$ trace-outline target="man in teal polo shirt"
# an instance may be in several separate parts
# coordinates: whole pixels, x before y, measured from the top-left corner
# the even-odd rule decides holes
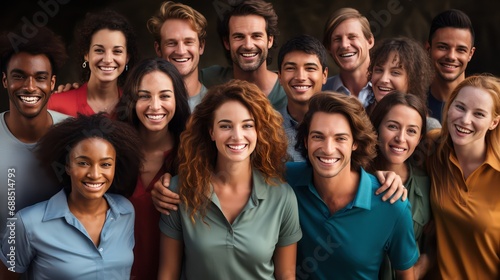
[[[303,237],[298,244],[297,269],[297,279],[377,279],[380,265],[386,253],[389,257],[400,279],[414,279],[413,266],[418,259],[418,252],[414,239],[410,203],[399,200],[392,204],[384,202],[373,193],[381,186],[374,176],[365,172],[364,167],[368,165],[375,155],[376,136],[372,126],[360,102],[354,97],[336,93],[318,93],[311,98],[308,111],[298,129],[297,139],[304,139],[297,142],[297,147],[306,159],[306,162],[287,163],[287,180],[296,193],[299,207],[299,214]]]

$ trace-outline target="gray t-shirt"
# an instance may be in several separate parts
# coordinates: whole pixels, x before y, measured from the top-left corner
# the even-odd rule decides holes
[[[6,226],[9,222],[8,218],[12,218],[17,211],[23,208],[48,199],[59,191],[58,183],[48,176],[45,171],[40,165],[33,152],[37,143],[24,143],[20,141],[11,133],[6,124],[5,119],[5,112],[0,114],[0,222],[0,237],[3,237],[6,230]],[[53,111],[48,110],[55,124],[65,119],[69,116]]]

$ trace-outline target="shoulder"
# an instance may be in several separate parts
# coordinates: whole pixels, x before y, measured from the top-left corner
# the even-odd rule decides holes
[[[72,117],[70,116],[56,111],[50,110],[48,110],[48,112],[51,116],[53,120],[53,124],[56,124],[66,119]]]
[[[294,189],[299,186],[307,186],[311,180],[312,174],[312,167],[306,162],[286,162],[286,180],[290,186]]]
[[[132,204],[128,199],[121,195],[117,194],[110,193],[106,193],[105,196],[111,209],[119,212],[122,214],[127,214],[134,211],[134,208]]]
[[[40,202],[30,206],[24,208],[18,211],[17,214],[19,217],[23,222],[23,224],[28,225],[33,225],[43,220],[49,200],[45,200],[45,201]]]

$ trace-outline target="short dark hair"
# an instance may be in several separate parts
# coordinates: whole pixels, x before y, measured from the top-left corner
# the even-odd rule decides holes
[[[261,0],[239,0],[232,4],[228,4],[229,7],[218,20],[217,29],[222,44],[224,47],[224,41],[229,41],[229,21],[232,16],[237,16],[256,15],[264,18],[266,23],[266,31],[268,38],[273,35],[273,44],[268,54],[267,61],[268,65],[272,63],[272,59],[271,50],[275,49],[277,45],[277,39],[279,35],[278,22],[278,17],[274,9],[272,4]],[[231,61],[231,56],[230,51],[224,49],[226,57],[230,63]]]
[[[102,11],[91,13],[87,13],[83,22],[77,32],[77,41],[79,65],[81,65],[84,61],[84,55],[88,54],[92,37],[95,33],[106,28],[113,31],[119,31],[124,34],[126,41],[126,47],[129,58],[128,65],[129,69],[133,68],[138,59],[138,50],[135,31],[127,18],[115,11],[107,9]],[[118,78],[118,85],[122,87],[125,82],[129,71],[123,71]],[[90,71],[89,66],[83,69],[82,76],[82,82],[87,82],[90,76]]]
[[[323,72],[327,66],[327,53],[325,48],[319,40],[309,35],[299,35],[287,41],[280,49],[278,55],[278,72],[281,72],[281,68],[285,55],[293,51],[301,51],[308,54],[312,54],[317,56],[321,64]]]
[[[86,139],[93,138],[97,138],[106,140],[114,147],[116,154],[115,175],[111,186],[108,192],[120,194],[126,196],[131,196],[135,188],[140,168],[142,164],[143,156],[141,146],[141,142],[134,128],[125,123],[108,118],[104,113],[101,113],[93,115],[87,116],[79,114],[77,118],[69,118],[57,124],[46,133],[39,141],[35,149],[35,153],[42,165],[46,168],[50,175],[55,175],[67,191],[71,188],[71,179],[64,169],[68,161],[71,150],[80,142]]]
[[[428,39],[428,43],[431,45],[434,34],[438,29],[448,27],[456,28],[461,29],[468,29],[471,34],[471,46],[474,46],[475,37],[475,33],[470,18],[462,11],[455,9],[451,9],[446,11],[442,12],[433,18],[431,25]]]
[[[376,134],[363,106],[357,98],[353,96],[335,92],[321,92],[312,96],[309,102],[309,109],[305,115],[303,120],[299,125],[296,138],[297,142],[295,147],[307,161],[310,165],[310,163],[304,141],[308,136],[311,122],[314,114],[318,112],[331,113],[336,113],[341,114],[347,118],[351,129],[354,142],[358,148],[352,152],[351,163],[351,170],[359,170],[360,167],[367,168],[372,159],[376,156],[376,143],[377,139]]]
[[[142,60],[131,71],[123,89],[123,93],[115,110],[118,119],[124,121],[133,126],[137,129],[141,123],[135,110],[138,98],[138,92],[141,81],[145,75],[155,71],[159,71],[170,77],[173,85],[175,101],[175,113],[168,125],[168,129],[173,135],[175,141],[173,150],[171,154],[176,157],[177,153],[177,149],[180,141],[180,135],[185,129],[186,123],[190,115],[190,108],[188,102],[188,94],[182,76],[174,65],[162,58],[157,57]],[[167,170],[176,173],[178,166],[167,166]]]
[[[67,55],[64,43],[60,36],[56,35],[53,31],[45,27],[38,28],[35,35],[30,38],[21,37],[23,33],[20,26],[13,31],[3,33],[0,38],[0,63],[1,71],[5,73],[10,60],[14,54],[24,52],[33,55],[44,55],[49,59],[52,69],[52,74],[56,75],[59,69],[63,66],[67,59]],[[12,40],[16,40],[20,44],[15,44]]]

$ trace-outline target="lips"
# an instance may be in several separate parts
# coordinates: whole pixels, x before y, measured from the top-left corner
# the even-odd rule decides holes
[[[391,150],[397,153],[402,153],[406,151],[408,149],[400,147],[391,145],[389,146]]]
[[[97,190],[98,189],[99,189],[104,186],[104,183],[100,182],[102,183],[96,183],[84,182],[83,184],[88,188]]]
[[[255,52],[256,53],[241,53],[240,55],[244,57],[245,58],[252,58],[257,56],[259,54]]]
[[[173,61],[180,63],[184,63],[190,60],[190,58],[172,58]]]
[[[462,127],[457,125],[455,125],[455,127],[459,133],[466,134],[471,134],[473,131]]]
[[[292,85],[294,86],[290,86],[297,91],[302,92],[304,92],[312,88],[312,86],[310,85]]]
[[[36,96],[19,96],[19,99],[24,103],[32,105],[36,104],[41,98],[42,97]]]
[[[152,120],[158,120],[162,119],[167,115],[163,114],[146,114],[146,118]]]
[[[351,52],[347,53],[339,54],[339,57],[345,58],[354,56],[356,53],[357,52]]]
[[[337,158],[329,158],[321,157],[317,157],[320,162],[327,164],[333,164],[339,161],[341,159]]]
[[[113,71],[118,67],[104,66],[99,66],[98,68],[101,70],[105,72],[109,72]]]
[[[226,145],[232,150],[240,150],[244,149],[247,145],[248,144],[240,144],[238,145]]]

